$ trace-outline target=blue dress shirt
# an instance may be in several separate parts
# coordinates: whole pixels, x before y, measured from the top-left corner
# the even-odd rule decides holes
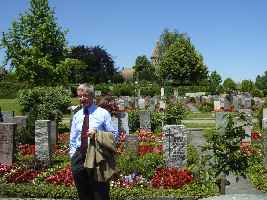
[[[82,128],[84,117],[84,112],[88,112],[89,114],[89,129],[95,129],[101,131],[113,132],[114,136],[115,141],[116,140],[118,135],[118,130],[113,129],[113,126],[110,113],[106,110],[100,107],[98,107],[94,104],[93,103],[90,107],[84,108],[81,109],[74,114],[72,121],[70,136],[70,152],[69,150],[70,157],[72,157],[78,147],[80,147],[81,143],[81,136]]]

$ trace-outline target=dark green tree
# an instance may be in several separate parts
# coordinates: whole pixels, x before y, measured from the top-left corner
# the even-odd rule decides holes
[[[89,47],[82,45],[78,46],[76,46],[71,48],[71,52],[69,56],[69,57],[73,59],[77,59],[81,61],[86,65],[85,69],[81,71],[80,77],[83,82],[90,82],[95,83],[108,82],[109,80],[113,81],[118,79],[118,74],[117,70],[114,66],[114,62],[111,56],[103,47],[97,46],[93,47]]]
[[[145,55],[141,55],[143,56],[139,56],[136,58],[135,65],[133,67],[134,71],[135,69],[134,75],[136,79],[136,80],[140,80],[140,81],[144,80],[151,81],[155,80],[155,69],[154,67]]]
[[[6,53],[5,64],[10,63],[11,67],[15,68],[18,79],[23,80],[36,85],[51,85],[60,83],[61,77],[66,75],[67,71],[61,74],[62,71],[67,70],[66,66],[61,64],[65,57],[65,49],[66,45],[65,34],[57,24],[54,14],[54,10],[49,7],[48,0],[30,0],[30,8],[23,14],[21,14],[18,20],[12,23],[12,25],[8,32],[3,34],[1,41],[1,46],[6,49]]]
[[[211,72],[208,78],[208,81],[211,93],[216,94],[217,92],[218,94],[221,87],[222,79],[220,75],[220,73],[219,75],[216,71],[212,71],[214,72]]]
[[[252,94],[255,90],[256,88],[254,82],[250,80],[242,80],[240,86],[240,90],[243,92],[248,92]]]
[[[228,78],[224,80],[223,85],[224,90],[229,93],[230,92],[235,91],[237,89],[237,85],[236,84],[231,78]]]
[[[160,73],[162,80],[164,80],[171,78],[176,84],[187,85],[191,85],[196,84],[206,79],[208,73],[206,65],[203,62],[203,57],[195,48],[188,37],[182,36],[184,37],[180,37],[172,44],[170,46],[163,55],[162,59],[159,64],[160,69]]]
[[[256,88],[262,90],[266,96],[267,94],[267,72],[266,70],[262,76],[258,75],[256,78],[255,84]]]

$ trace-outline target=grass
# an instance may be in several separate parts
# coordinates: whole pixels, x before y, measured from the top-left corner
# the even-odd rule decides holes
[[[18,104],[17,99],[0,99],[0,106],[2,111],[15,111],[15,115],[22,115],[21,108],[22,107]],[[78,105],[79,103],[79,99],[77,98],[72,98],[72,104],[74,105]]]
[[[215,128],[215,123],[183,123],[186,127],[187,128]]]
[[[189,113],[186,117],[186,119],[199,118],[214,118],[214,116],[215,118],[214,113],[210,112],[204,112],[206,113],[202,112],[198,112],[200,113]]]
[[[1,111],[15,111],[15,115],[20,115],[22,114],[21,109],[21,107],[16,100],[17,99],[0,99],[0,103]]]

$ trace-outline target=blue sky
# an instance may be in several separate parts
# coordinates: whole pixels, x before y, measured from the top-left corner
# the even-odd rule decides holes
[[[58,24],[64,29],[68,29],[67,40],[69,45],[75,45],[82,44],[90,46],[95,45],[102,45],[113,56],[116,66],[120,68],[125,67],[132,67],[137,56],[142,55],[151,56],[154,46],[160,35],[165,28],[172,30],[176,29],[180,32],[186,32],[190,37],[197,50],[203,55],[205,63],[210,71],[216,70],[221,75],[223,79],[229,77],[237,81],[245,79],[255,80],[257,75],[262,75],[267,69],[267,0],[261,0],[256,1],[246,0],[174,0],[99,0],[95,1],[83,0],[50,0],[50,6],[55,9]],[[20,13],[23,13],[29,6],[29,0],[1,0],[2,2],[0,9],[0,32],[6,32],[10,26],[11,22],[17,19]],[[0,61],[3,61],[3,49],[0,53]]]

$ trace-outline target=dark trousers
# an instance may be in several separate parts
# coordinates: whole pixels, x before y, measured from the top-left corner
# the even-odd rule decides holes
[[[109,200],[109,183],[103,182],[97,182],[94,180],[94,176],[92,172],[87,171],[83,166],[85,159],[85,155],[82,155],[79,149],[77,149],[75,153],[71,159],[71,164],[73,177],[74,179],[75,185],[77,189],[79,197],[80,200]]]

